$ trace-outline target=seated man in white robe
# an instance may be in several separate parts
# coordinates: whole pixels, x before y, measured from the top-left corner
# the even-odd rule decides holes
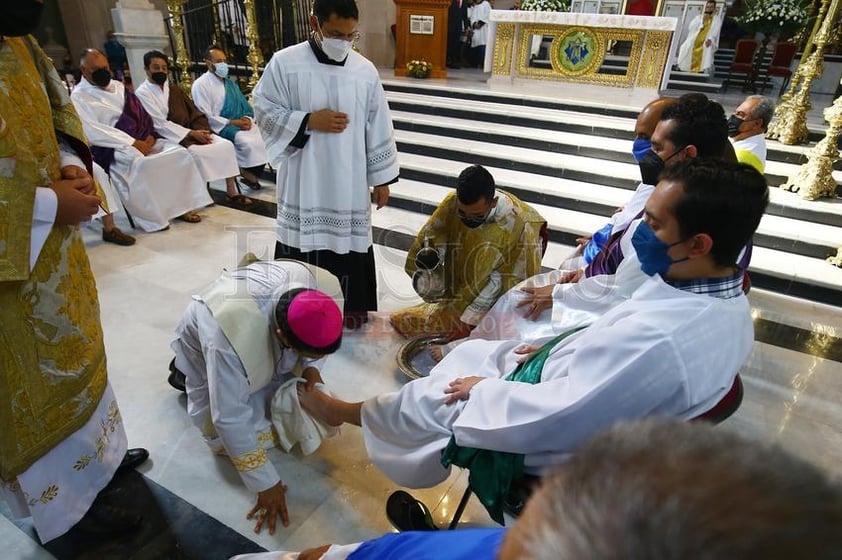
[[[472,468],[471,476],[492,477],[477,494],[495,519],[503,518],[499,507],[511,481],[526,472],[535,474],[568,455],[589,436],[620,421],[661,415],[686,420],[708,411],[726,394],[751,350],[754,334],[749,303],[742,290],[743,273],[737,266],[738,255],[758,225],[770,195],[763,176],[749,166],[718,160],[697,159],[668,168],[646,204],[645,222],[636,230],[633,241],[644,273],[650,276],[632,296],[586,324],[526,347],[517,340],[492,341],[471,340],[454,349],[426,377],[408,383],[399,391],[351,404],[316,391],[298,393],[303,407],[332,426],[349,423],[361,426],[370,460],[397,484],[409,487],[430,487],[447,479],[451,464]],[[499,465],[491,472],[478,465]]]
[[[237,85],[229,76],[229,70],[226,53],[220,47],[212,46],[206,50],[205,61],[208,71],[193,82],[191,93],[196,107],[207,116],[213,132],[232,142],[236,149],[237,158],[243,183],[254,189],[261,189],[259,181],[268,158],[264,141],[254,119],[254,111]]]
[[[623,211],[622,220],[612,225],[612,231],[604,246],[587,266],[576,270],[558,270],[533,277],[503,295],[471,333],[469,339],[500,340],[514,337],[526,341],[552,333],[557,334],[576,318],[563,316],[590,308],[596,298],[606,305],[614,305],[603,294],[622,299],[627,298],[643,279],[636,263],[621,270],[624,259],[634,256],[634,247],[631,241],[633,226],[643,217],[643,209],[662,171],[688,159],[722,157],[730,161],[737,161],[727,137],[727,126],[723,107],[701,94],[684,94],[677,102],[664,106],[646,151],[641,148],[638,156],[642,182]],[[434,349],[434,357],[438,358],[460,342],[456,341]],[[739,263],[746,269],[752,252],[746,250]],[[611,277],[622,273],[623,281],[616,281]]]
[[[751,95],[745,99],[728,119],[728,133],[735,150],[738,161],[751,165],[763,173],[766,165],[767,149],[765,138],[769,123],[774,115],[775,105],[770,98],[760,95]]]
[[[381,560],[385,559],[488,560],[592,560],[651,558],[655,549],[660,560],[700,559],[700,543],[704,543],[704,558],[755,559],[772,557],[835,560],[842,549],[842,485],[819,468],[780,447],[700,423],[688,423],[669,420],[624,423],[587,441],[570,459],[547,475],[511,527],[477,528],[448,531],[400,532],[350,545],[326,545],[297,553],[275,552],[237,555],[231,560]]]
[[[239,173],[234,145],[230,141],[211,133],[210,125],[207,118],[182,91],[179,87],[171,88],[168,79],[168,60],[166,55],[159,51],[150,51],[144,54],[144,63],[147,79],[134,91],[153,121],[156,133],[162,138],[187,148],[193,158],[204,180],[209,183],[218,180],[225,180],[228,201],[236,206],[244,207],[252,203],[251,199],[239,193],[235,178]]]
[[[199,222],[201,218],[194,210],[212,203],[203,180],[189,153],[179,145],[154,137],[154,124],[135,95],[126,89],[122,83],[112,80],[107,60],[101,52],[95,49],[88,49],[80,61],[83,78],[72,93],[71,99],[82,120],[86,136],[91,143],[95,160],[107,172],[136,224],[145,231],[156,231],[166,229],[170,219],[180,217],[189,223]]]
[[[335,431],[316,422],[299,408],[295,384],[306,381],[306,391],[323,382],[320,373],[324,356],[335,352],[340,346],[342,333],[341,290],[337,279],[324,270],[293,261],[258,261],[250,254],[246,265],[224,273],[191,301],[181,320],[171,347],[175,353],[169,381],[176,389],[186,390],[189,414],[212,452],[229,457],[246,487],[257,494],[257,502],[248,515],[249,520],[257,514],[256,533],[266,522],[271,535],[275,530],[278,515],[285,527],[290,523],[284,498],[286,486],[267,457],[266,449],[280,444],[286,450],[298,443],[304,453],[313,452],[324,437],[332,436]]]

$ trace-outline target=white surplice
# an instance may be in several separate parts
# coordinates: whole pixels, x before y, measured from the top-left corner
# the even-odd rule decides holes
[[[187,148],[202,176],[205,182],[209,182],[238,176],[239,170],[235,148],[230,141],[217,135],[213,135],[211,143],[202,145],[196,144],[192,145]],[[180,143],[192,130],[167,119],[169,111],[169,82],[165,82],[162,88],[146,79],[134,92],[154,122],[155,132],[167,140],[175,144]]]
[[[656,276],[649,278],[631,297],[594,321],[590,326],[557,344],[543,365],[541,381],[535,385],[504,381],[515,368],[519,341],[468,341],[449,354],[433,369],[429,377],[410,382],[399,391],[365,401],[362,407],[362,430],[370,460],[396,483],[409,487],[429,487],[444,481],[450,471],[440,466],[441,453],[453,434],[460,446],[524,454],[527,472],[541,473],[542,469],[565,458],[589,437],[617,422],[656,416],[690,419],[712,408],[728,391],[737,372],[750,353],[754,336],[749,303],[744,295],[725,300],[675,289]],[[486,377],[472,388],[469,399],[445,406],[445,390],[454,379],[469,376]]]
[[[637,219],[628,224],[625,232],[619,241],[624,257],[615,274],[584,277],[576,283],[557,284],[559,277],[570,270],[556,270],[534,276],[517,285],[501,296],[467,338],[454,341],[443,346],[443,354],[447,354],[467,340],[517,340],[530,343],[557,335],[569,329],[592,323],[611,308],[628,299],[648,278],[641,269],[631,239],[641,220]],[[520,302],[531,296],[524,291],[524,287],[542,287],[554,284],[552,307],[546,310],[534,320],[525,318],[526,307],[518,308]]]
[[[365,253],[372,244],[370,187],[387,183],[398,177],[397,151],[391,117],[378,72],[372,63],[356,52],[350,51],[343,65],[320,63],[309,42],[303,42],[275,53],[254,91],[255,114],[266,140],[270,163],[277,168],[278,223],[277,238],[281,243],[306,251],[327,249],[339,254],[354,252]],[[348,114],[348,126],[340,133],[308,131],[303,149],[292,146],[308,114],[325,108]]]
[[[764,134],[760,133],[740,140],[732,140],[733,146],[737,154],[738,160],[743,161],[740,157],[740,151],[748,152],[756,157],[762,168],[758,170],[762,173],[765,169],[767,158],[767,146]],[[751,163],[749,160],[744,163]]]
[[[107,88],[102,89],[83,79],[72,92],[71,99],[82,121],[85,133],[92,145],[114,149],[114,160],[108,173],[113,184],[138,227],[146,231],[156,231],[166,228],[170,219],[212,203],[205,184],[190,154],[182,147],[162,139],[157,140],[150,155],[144,156],[133,145],[135,139],[114,127],[123,112],[125,91],[122,83],[112,80]]]
[[[225,126],[229,124],[229,120],[220,115],[225,102],[225,87],[223,81],[211,72],[207,72],[194,81],[191,92],[196,107],[206,115],[213,131],[218,134]],[[236,133],[234,143],[239,167],[248,168],[265,164],[268,160],[266,148],[259,128],[254,122],[252,127],[249,131],[241,130]]]
[[[228,455],[237,469],[246,487],[253,492],[263,491],[280,482],[280,477],[263,450],[278,444],[272,432],[270,404],[275,393],[282,384],[292,379],[296,366],[321,368],[324,361],[305,358],[292,349],[282,349],[273,336],[274,372],[266,385],[253,391],[243,363],[208,307],[195,295],[178,325],[171,347],[175,354],[175,366],[186,375],[188,413],[213,453]],[[299,262],[255,262],[232,271],[230,277],[243,281],[258,307],[269,318],[278,299],[272,296],[280,286],[302,286],[316,288],[315,280],[308,269]]]
[[[473,31],[471,41],[471,46],[475,47],[487,45],[490,25],[491,6],[488,0],[483,0],[480,4],[473,6],[473,10],[469,13],[469,18]],[[477,30],[472,26],[477,22],[482,22],[485,24]]]

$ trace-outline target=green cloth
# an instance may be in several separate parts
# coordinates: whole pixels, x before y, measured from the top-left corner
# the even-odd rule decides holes
[[[223,106],[220,113],[221,117],[231,120],[254,116],[253,110],[237,84],[236,84],[229,78],[223,79],[225,90],[225,97]],[[240,129],[233,125],[228,124],[220,130],[219,135],[228,140],[234,142],[235,135]]]
[[[524,455],[520,454],[458,446],[453,435],[441,456],[441,464],[447,469],[451,464],[469,469],[469,486],[479,499],[493,520],[502,525],[504,521],[503,516],[503,500],[508,493],[513,482],[523,476],[524,466]],[[522,383],[535,384],[540,382],[543,366],[552,349],[569,336],[585,328],[584,326],[566,331],[545,344],[517,367],[505,380]]]

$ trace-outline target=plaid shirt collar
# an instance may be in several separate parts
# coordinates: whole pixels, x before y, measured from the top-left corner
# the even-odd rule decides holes
[[[743,294],[743,285],[744,271],[741,270],[733,275],[720,278],[709,278],[681,281],[667,281],[668,284],[678,289],[698,294],[727,299],[733,298]]]

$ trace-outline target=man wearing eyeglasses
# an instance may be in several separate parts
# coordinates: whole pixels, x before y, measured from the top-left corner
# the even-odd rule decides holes
[[[275,53],[254,91],[255,116],[267,145],[270,163],[277,168],[278,225],[275,257],[296,259],[325,268],[340,279],[345,300],[345,326],[357,328],[367,321],[367,312],[377,308],[375,275],[371,228],[371,202],[381,209],[388,201],[390,184],[398,180],[399,169],[392,120],[378,73],[373,64],[351,48],[357,38],[358,8],[353,0],[315,0],[310,21],[312,35],[309,40]]]

